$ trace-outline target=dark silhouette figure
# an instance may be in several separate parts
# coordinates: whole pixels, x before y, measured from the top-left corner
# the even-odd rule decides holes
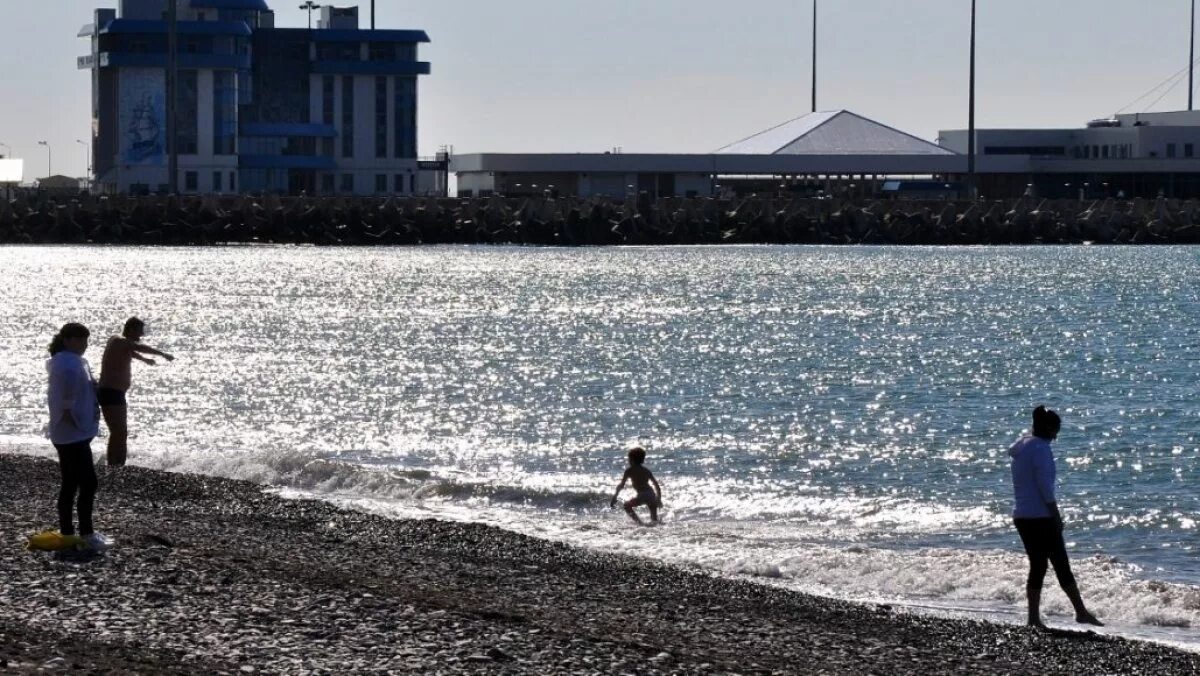
[[[1044,629],[1040,614],[1040,603],[1044,580],[1049,565],[1053,565],[1059,583],[1073,605],[1078,623],[1103,626],[1086,608],[1071,570],[1063,536],[1063,521],[1055,498],[1056,467],[1051,445],[1061,430],[1061,418],[1054,412],[1040,405],[1033,413],[1033,433],[1018,440],[1010,449],[1014,497],[1014,522],[1030,561],[1030,569],[1027,583],[1028,625]]]
[[[49,347],[51,357],[46,363],[48,378],[47,402],[49,415],[49,437],[59,456],[62,482],[57,502],[60,530],[63,535],[74,535],[73,510],[78,512],[78,533],[93,550],[107,547],[105,539],[94,531],[92,517],[97,482],[90,445],[98,430],[99,411],[95,391],[96,386],[87,363],[82,357],[88,346],[89,330],[80,323],[67,323],[54,337]]]
[[[158,356],[173,362],[174,357],[140,342],[145,332],[145,323],[134,316],[126,321],[122,335],[109,337],[103,353],[99,386],[97,393],[104,419],[109,429],[109,435],[106,455],[108,465],[115,467],[124,466],[127,459],[128,422],[126,394],[131,384],[131,364],[134,359],[152,366],[157,363],[144,355]]]
[[[624,508],[627,514],[639,525],[643,523],[634,509],[638,506],[644,505],[649,508],[652,525],[658,523],[658,509],[661,504],[661,488],[649,469],[643,466],[646,456],[645,450],[639,447],[635,447],[628,452],[629,466],[622,478],[610,503],[610,507],[615,506],[617,500],[627,481],[631,482],[637,496],[624,503]]]

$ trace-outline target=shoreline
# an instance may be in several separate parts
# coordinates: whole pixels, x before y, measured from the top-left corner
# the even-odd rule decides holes
[[[9,582],[0,589],[0,671],[30,672],[78,666],[100,673],[832,673],[995,674],[1021,672],[1060,674],[1151,672],[1161,674],[1200,672],[1200,655],[1157,644],[1076,632],[1040,632],[1018,627],[895,612],[888,606],[856,605],[619,555],[594,552],[476,524],[393,520],[314,501],[284,499],[253,483],[127,467],[102,471],[95,521],[115,546],[105,555],[88,561],[22,550],[28,536],[53,525],[57,464],[41,458],[0,454],[0,522],[5,546],[0,554],[0,572]]]

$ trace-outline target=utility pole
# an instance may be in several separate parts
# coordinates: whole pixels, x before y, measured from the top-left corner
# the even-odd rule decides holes
[[[818,0],[813,0],[813,23],[812,46],[812,112],[817,112],[817,77],[818,73],[817,66],[818,51],[817,47],[818,31]]]
[[[1194,73],[1195,61],[1195,49],[1196,1],[1192,0],[1191,7],[1191,37],[1189,63],[1189,82],[1188,111],[1194,110],[1194,91],[1195,77]]]
[[[167,95],[167,123],[168,179],[168,189],[170,194],[178,194],[178,127],[177,123],[178,83],[178,0],[168,0],[168,50],[166,79]]]
[[[970,50],[969,116],[968,161],[968,174],[967,187],[969,199],[973,201],[977,198],[976,153],[975,105],[976,77],[976,0],[972,0],[971,7]]]
[[[376,30],[376,4],[375,0],[371,0],[370,6],[371,12],[371,30]]]

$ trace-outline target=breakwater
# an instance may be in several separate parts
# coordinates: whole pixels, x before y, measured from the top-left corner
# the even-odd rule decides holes
[[[559,198],[334,198],[254,196],[157,197],[85,196],[68,198],[24,195],[0,204],[0,244],[98,243],[105,244],[210,245],[253,242],[327,245],[512,244],[565,246],[764,243],[769,244],[894,244],[898,245],[1037,244],[1200,244],[1200,202],[1168,200],[1055,201],[1031,199],[974,203],[963,201],[853,201],[755,197],[726,199],[637,197],[624,200]]]

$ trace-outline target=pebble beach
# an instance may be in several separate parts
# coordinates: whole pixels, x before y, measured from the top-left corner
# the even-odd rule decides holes
[[[350,673],[497,674],[1010,674],[1200,674],[1200,654],[1078,631],[1045,632],[973,621],[915,615],[885,606],[855,605],[622,556],[596,553],[476,524],[394,520],[341,509],[323,502],[282,499],[253,483],[133,468],[101,469],[96,523],[114,545],[100,556],[24,551],[27,536],[53,526],[58,467],[50,460],[0,454],[0,671],[7,673],[77,673],[346,674]]]

